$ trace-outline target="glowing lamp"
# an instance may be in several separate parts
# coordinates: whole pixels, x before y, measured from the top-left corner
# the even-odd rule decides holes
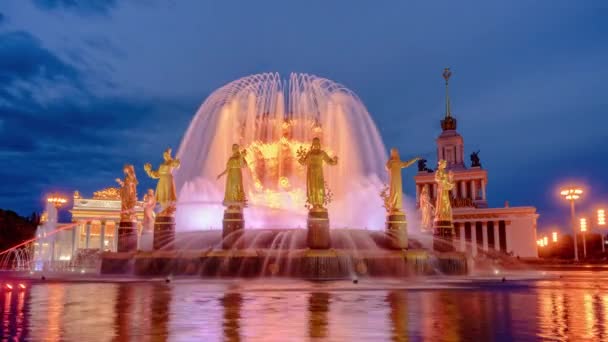
[[[26,285],[22,283],[21,283],[18,285],[21,290],[22,290],[26,289]]]
[[[583,190],[579,188],[570,188],[566,189],[563,189],[560,193],[561,196],[568,200],[575,200],[579,199],[583,192]]]
[[[582,232],[586,232],[587,230],[587,222],[586,218],[581,218],[580,221],[580,231]]]
[[[8,290],[12,290],[13,288],[14,287],[10,284],[9,283],[5,284],[6,289]]]
[[[607,224],[606,223],[605,210],[603,209],[598,209],[597,211],[597,215],[598,225],[602,226]]]
[[[56,194],[52,194],[47,197],[47,202],[53,205],[57,208],[58,208],[67,203],[67,199],[65,197],[55,193]]]
[[[544,237],[543,238],[543,245],[546,246],[548,245],[548,237],[546,236]]]
[[[558,239],[557,232],[552,232],[552,240],[555,244],[556,243]]]

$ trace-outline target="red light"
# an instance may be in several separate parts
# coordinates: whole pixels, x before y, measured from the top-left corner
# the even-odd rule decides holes
[[[19,288],[23,290],[23,289],[27,289],[26,288],[25,284],[21,283],[17,286],[19,286]]]
[[[13,286],[12,285],[7,283],[6,285],[5,285],[8,290],[12,290],[13,288]]]

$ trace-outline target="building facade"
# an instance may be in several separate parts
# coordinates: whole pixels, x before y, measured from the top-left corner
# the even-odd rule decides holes
[[[482,167],[477,154],[472,152],[470,168],[465,165],[465,159],[464,139],[457,131],[457,121],[451,114],[447,86],[449,75],[446,79],[446,114],[441,123],[442,132],[436,140],[437,150],[437,160],[446,160],[448,171],[452,172],[455,186],[451,192],[455,235],[455,246],[457,250],[469,252],[476,257],[481,251],[490,252],[496,251],[524,258],[538,258],[536,227],[538,215],[535,207],[528,206],[522,207],[510,207],[507,201],[503,208],[488,208],[487,194],[488,172]],[[436,203],[437,187],[434,178],[434,172],[420,163],[418,172],[415,177],[416,189],[416,203],[420,208],[420,196],[426,186],[432,203]]]
[[[37,269],[42,269],[48,267],[55,269],[72,266],[76,264],[86,264],[87,260],[101,252],[110,251],[117,251],[118,228],[120,220],[121,202],[118,188],[111,187],[95,192],[91,198],[83,198],[78,191],[74,192],[71,211],[72,217],[72,223],[53,223],[56,218],[56,208],[50,206],[46,209],[36,233],[37,239],[34,243],[34,259]],[[141,233],[143,217],[143,207],[141,201],[136,207],[136,215],[138,222],[138,228]],[[52,232],[60,227],[60,231]]]

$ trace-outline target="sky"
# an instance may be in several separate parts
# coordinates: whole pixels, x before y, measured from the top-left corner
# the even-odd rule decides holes
[[[608,203],[608,132],[608,20],[608,1],[456,1],[434,2],[385,1],[330,1],[66,0],[1,0],[0,5],[0,191],[0,206],[24,214],[42,210],[44,195],[54,190],[70,194],[77,189],[85,196],[114,184],[124,164],[160,163],[162,151],[169,145],[176,150],[197,108],[214,89],[248,74],[279,71],[286,79],[290,72],[304,72],[337,81],[355,92],[369,109],[387,147],[398,147],[403,157],[420,155],[435,164],[435,140],[441,131],[439,122],[444,112],[444,80],[440,77],[444,67],[452,68],[450,87],[453,114],[458,120],[458,130],[464,137],[466,154],[480,150],[481,163],[489,172],[488,195],[490,206],[516,205],[537,206],[540,230],[567,229],[568,207],[558,196],[559,186],[569,183],[584,184],[586,192],[578,211],[588,214],[600,203]],[[405,193],[414,194],[413,169],[405,171]],[[154,184],[140,171],[140,193]]]

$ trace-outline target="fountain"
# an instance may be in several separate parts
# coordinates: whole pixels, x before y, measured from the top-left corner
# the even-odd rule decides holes
[[[399,276],[437,272],[466,273],[466,258],[460,253],[433,253],[414,238],[408,241],[406,215],[402,210],[400,171],[418,159],[402,162],[398,158],[388,164],[384,144],[371,117],[358,97],[344,86],[323,78],[305,74],[291,74],[288,82],[282,81],[276,72],[245,77],[221,87],[207,98],[194,116],[174,160],[169,149],[164,153],[164,161],[156,172],[149,163],[144,168],[149,176],[159,180],[156,199],[162,206],[154,226],[154,250],[145,252],[105,253],[102,263],[101,273],[133,273],[137,275],[264,276],[284,276],[317,279],[352,278],[360,276]],[[383,200],[381,193],[389,190],[386,168],[391,168],[390,191]]]

